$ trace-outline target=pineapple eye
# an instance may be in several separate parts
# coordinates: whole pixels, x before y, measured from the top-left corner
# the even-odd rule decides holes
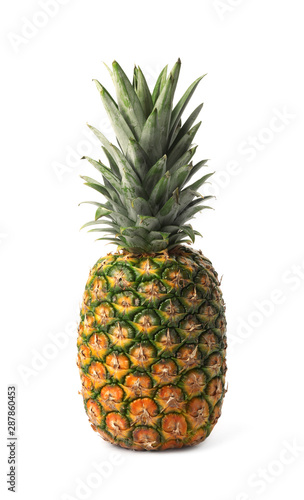
[[[107,278],[110,284],[111,288],[118,289],[123,289],[121,290],[127,289],[130,285],[135,279],[134,274],[132,270],[129,266],[123,265],[118,263],[113,265],[107,273]]]

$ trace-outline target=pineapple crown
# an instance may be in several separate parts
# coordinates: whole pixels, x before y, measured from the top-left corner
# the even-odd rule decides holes
[[[180,70],[181,63],[179,59],[167,77],[167,66],[162,70],[151,93],[143,73],[139,67],[135,66],[132,84],[118,63],[114,60],[110,73],[115,87],[117,99],[117,104],[108,92],[98,81],[94,79],[117,139],[118,147],[108,141],[104,135],[92,126],[88,126],[100,141],[109,165],[84,156],[98,171],[102,176],[103,183],[86,176],[82,176],[86,184],[103,195],[107,202],[85,202],[97,206],[95,220],[87,223],[82,227],[97,226],[89,231],[107,233],[100,240],[107,240],[132,253],[146,253],[151,254],[171,249],[182,243],[193,243],[196,235],[201,235],[186,222],[203,209],[209,208],[204,202],[212,196],[203,196],[197,191],[212,174],[203,175],[199,180],[187,186],[191,179],[201,168],[206,166],[207,160],[203,160],[194,165],[191,160],[196,150],[192,143],[201,122],[193,125],[203,105],[199,105],[182,125],[181,116],[202,77],[193,82],[175,106],[172,104]]]

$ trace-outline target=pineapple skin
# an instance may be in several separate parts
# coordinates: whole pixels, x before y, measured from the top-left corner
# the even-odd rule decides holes
[[[199,251],[180,246],[169,251],[164,251],[154,254],[132,254],[125,250],[110,254],[98,260],[90,272],[83,297],[78,334],[78,365],[80,373],[84,406],[92,427],[103,439],[125,448],[136,450],[162,450],[194,445],[206,439],[218,421],[225,393],[226,355],[226,330],[225,307],[217,274],[209,260]]]

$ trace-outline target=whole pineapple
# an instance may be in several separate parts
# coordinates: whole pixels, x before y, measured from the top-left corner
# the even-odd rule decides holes
[[[191,161],[196,149],[192,143],[200,124],[193,125],[202,107],[198,106],[182,125],[181,116],[201,78],[194,82],[174,107],[173,99],[180,69],[179,60],[167,78],[167,67],[162,71],[151,94],[140,67],[135,67],[132,84],[116,61],[111,72],[117,95],[117,104],[101,84],[95,81],[117,137],[118,147],[112,144],[94,127],[89,126],[101,143],[109,165],[87,158],[100,173],[103,183],[84,176],[86,184],[102,194],[106,202],[90,202],[97,206],[95,220],[84,225],[97,225],[92,231],[105,232],[106,236],[102,238],[118,245],[118,251],[100,259],[91,270],[84,293],[78,339],[78,358],[85,409],[93,428],[105,439],[120,446],[137,450],[162,450],[198,444],[208,436],[219,418],[225,390],[225,371],[226,333],[225,309],[217,275],[210,261],[200,252],[185,246],[199,234],[186,222],[205,207],[206,197],[202,197],[197,191],[212,174],[207,174],[189,185],[191,178],[206,164],[206,160],[193,165]]]

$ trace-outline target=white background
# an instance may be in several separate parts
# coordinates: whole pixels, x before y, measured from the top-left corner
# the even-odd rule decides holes
[[[53,13],[45,15],[38,0],[18,0],[1,4],[1,218],[0,222],[1,288],[1,421],[1,498],[12,498],[6,490],[6,389],[9,382],[18,384],[18,498],[36,500],[161,498],[227,500],[268,500],[303,499],[304,490],[302,477],[304,457],[303,405],[303,294],[304,272],[303,227],[303,118],[304,114],[303,79],[303,12],[300,0],[214,0],[178,2],[160,1],[52,1]],[[90,427],[78,392],[80,383],[76,364],[76,325],[79,304],[89,269],[100,256],[112,250],[78,228],[92,217],[92,207],[77,203],[93,197],[78,175],[93,175],[93,168],[78,159],[85,153],[96,157],[100,154],[86,130],[86,121],[110,134],[99,97],[91,78],[98,78],[113,92],[109,75],[102,63],[117,59],[131,78],[134,62],[140,65],[151,85],[164,64],[172,66],[179,56],[183,61],[177,98],[196,77],[207,72],[188,110],[204,101],[201,129],[197,135],[197,160],[211,157],[210,170],[215,170],[213,189],[216,194],[215,211],[203,212],[193,223],[205,236],[194,244],[210,258],[223,279],[222,286],[227,306],[229,346],[228,390],[221,419],[206,442],[194,448],[153,454],[122,450],[102,441]],[[94,467],[102,462],[100,474]]]

